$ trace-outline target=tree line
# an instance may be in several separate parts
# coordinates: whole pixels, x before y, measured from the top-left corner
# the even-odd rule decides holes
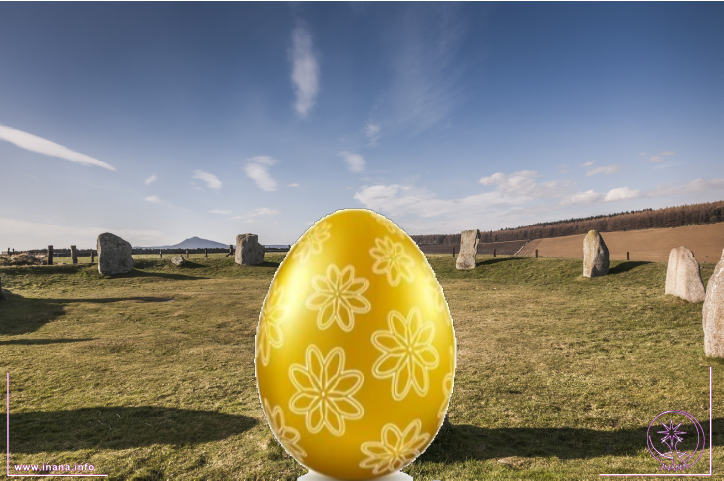
[[[539,239],[580,234],[584,234],[591,230],[606,232],[708,224],[724,221],[724,201],[695,204],[671,207],[654,210],[650,208],[637,211],[629,211],[611,214],[569,219],[491,231],[480,230],[480,243]],[[461,233],[450,234],[411,235],[411,238],[419,245],[460,244]]]

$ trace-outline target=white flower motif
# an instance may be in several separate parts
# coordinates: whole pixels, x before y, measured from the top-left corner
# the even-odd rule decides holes
[[[340,272],[339,268],[334,264],[329,264],[326,275],[315,275],[312,280],[312,286],[316,292],[308,297],[306,307],[311,310],[318,310],[317,323],[320,330],[326,329],[336,322],[344,332],[350,332],[354,326],[355,314],[361,314],[369,312],[371,308],[370,302],[362,295],[369,287],[369,281],[363,278],[354,278],[354,266],[349,265]]]
[[[379,223],[385,227],[391,234],[400,235],[402,231],[400,228],[391,221],[385,217],[379,214],[378,214],[373,217],[377,220],[378,224]]]
[[[405,253],[403,245],[392,241],[388,236],[383,239],[375,238],[375,247],[371,248],[369,252],[371,256],[376,260],[372,268],[373,272],[379,275],[386,274],[389,283],[393,286],[397,286],[403,278],[408,282],[412,282],[414,278],[411,270],[415,263],[413,259]]]
[[[274,288],[268,299],[265,300],[261,314],[256,338],[257,344],[257,354],[259,355],[264,366],[268,365],[271,351],[271,347],[280,348],[284,342],[283,333],[280,327],[284,320],[284,313],[286,308],[283,304],[284,293],[282,288]]]
[[[452,392],[455,367],[455,359],[454,350],[452,346],[449,349],[449,355],[450,359],[449,364],[450,371],[444,376],[442,384],[443,399],[437,415],[441,419],[444,415],[448,406],[449,398]]]
[[[381,433],[381,442],[376,441],[363,443],[361,449],[368,457],[359,464],[362,469],[372,469],[372,475],[382,475],[398,471],[418,457],[430,438],[430,433],[420,433],[422,425],[420,419],[414,419],[403,432],[396,425],[389,423],[384,426]]]
[[[281,407],[277,405],[272,409],[267,399],[265,397],[264,402],[265,411],[271,428],[277,439],[283,447],[293,455],[297,460],[307,456],[306,451],[297,444],[301,437],[299,432],[295,429],[285,425],[284,413]]]
[[[344,370],[345,356],[344,350],[339,347],[332,349],[325,358],[317,346],[311,344],[306,351],[306,366],[295,364],[290,367],[290,378],[297,391],[288,403],[293,413],[306,416],[306,426],[309,432],[316,434],[326,427],[334,436],[342,436],[345,431],[345,419],[357,420],[362,418],[364,414],[363,406],[352,396],[363,386],[364,377],[362,372],[357,370]]]
[[[325,242],[331,237],[329,222],[324,222],[319,224],[318,224],[304,234],[297,242],[294,247],[296,251],[294,255],[295,259],[301,262],[305,262],[309,257],[309,256],[321,253],[323,244]]]
[[[442,312],[445,310],[446,304],[442,289],[435,276],[430,268],[430,275],[427,282],[428,295],[433,299],[434,305],[438,312]]]
[[[436,368],[439,364],[439,356],[432,344],[435,332],[435,326],[431,321],[423,322],[420,310],[416,306],[410,312],[406,320],[402,314],[394,310],[389,313],[388,318],[389,331],[375,331],[371,337],[373,345],[383,353],[376,361],[373,367],[373,375],[379,379],[392,378],[392,397],[398,401],[404,399],[408,394],[412,386],[419,396],[425,396],[429,389],[429,377],[428,370]]]

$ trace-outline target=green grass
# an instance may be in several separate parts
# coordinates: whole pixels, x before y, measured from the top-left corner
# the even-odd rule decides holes
[[[276,444],[264,420],[255,387],[253,345],[260,307],[273,275],[284,254],[268,254],[262,266],[242,267],[222,255],[192,258],[180,268],[156,257],[138,258],[133,273],[105,278],[90,264],[0,268],[7,299],[0,302],[0,372],[11,374],[11,463],[91,463],[112,479],[295,479],[306,472]],[[404,470],[419,480],[516,479],[599,479],[598,473],[654,473],[657,465],[646,449],[645,435],[649,422],[661,411],[680,408],[696,416],[708,430],[708,366],[714,365],[714,407],[722,405],[723,360],[704,357],[701,306],[663,295],[667,264],[612,260],[610,276],[584,280],[580,259],[480,257],[474,271],[456,271],[453,256],[427,256],[443,287],[454,321],[459,350],[454,392],[449,413],[453,428],[438,438],[421,458]],[[714,471],[723,463],[724,417],[714,415]],[[708,472],[708,451],[691,472]],[[715,265],[704,264],[701,271],[705,284]]]

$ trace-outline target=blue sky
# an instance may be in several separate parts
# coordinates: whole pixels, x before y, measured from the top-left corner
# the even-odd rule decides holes
[[[254,232],[264,244],[292,244],[314,221],[341,208],[368,208],[386,215],[410,234],[451,233],[472,228],[488,230],[577,217],[724,199],[724,3],[355,3],[0,3],[0,246],[21,249],[71,245],[90,248],[99,234],[110,230],[137,246],[173,244],[193,235],[231,244],[238,233]]]

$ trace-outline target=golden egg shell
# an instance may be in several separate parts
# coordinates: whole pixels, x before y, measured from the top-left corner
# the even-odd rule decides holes
[[[317,222],[296,242],[275,274],[262,308],[256,337],[255,366],[260,401],[272,431],[285,450],[305,467],[325,475],[347,480],[372,479],[398,470],[412,462],[429,446],[442,424],[452,391],[456,356],[456,344],[452,320],[442,290],[423,253],[406,233],[386,218],[369,210],[350,209],[338,211]]]

